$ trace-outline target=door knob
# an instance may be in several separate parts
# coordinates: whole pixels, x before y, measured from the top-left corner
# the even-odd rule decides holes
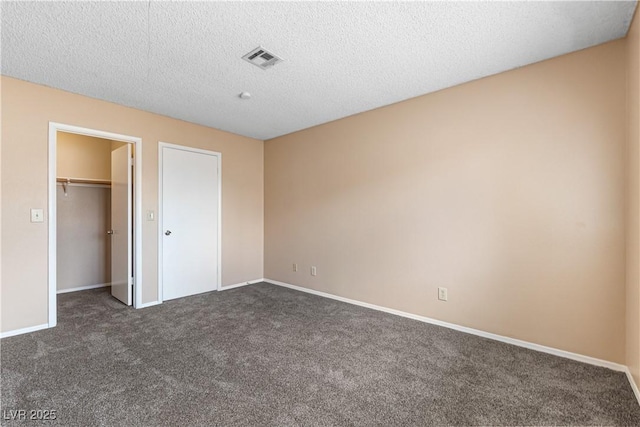
[[[113,235],[114,234],[114,230],[107,230],[107,232],[105,232],[109,235]]]
[[[168,236],[171,235],[171,231],[170,230],[166,230],[164,234]]]

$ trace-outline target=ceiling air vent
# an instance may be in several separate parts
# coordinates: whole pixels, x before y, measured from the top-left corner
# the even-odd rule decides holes
[[[281,58],[261,47],[257,47],[257,48],[248,53],[241,58],[255,65],[264,70],[265,70],[282,61],[282,58]]]

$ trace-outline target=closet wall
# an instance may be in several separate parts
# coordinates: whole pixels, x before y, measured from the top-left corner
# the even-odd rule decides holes
[[[67,185],[66,194],[62,185],[57,184],[57,285],[58,293],[96,285],[108,285],[110,281],[110,239],[106,232],[110,227],[110,189],[109,185],[77,184]],[[79,135],[59,132],[57,140],[57,177],[62,178],[69,178],[110,181],[110,162],[111,150],[124,143]]]

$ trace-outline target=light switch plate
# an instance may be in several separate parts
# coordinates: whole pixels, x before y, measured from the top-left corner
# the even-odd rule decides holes
[[[154,221],[155,219],[155,212],[152,210],[148,210],[146,216],[147,221]]]
[[[44,218],[43,209],[37,209],[33,208],[35,209],[31,209],[30,214],[31,212],[31,222],[34,223],[40,223],[44,221]]]

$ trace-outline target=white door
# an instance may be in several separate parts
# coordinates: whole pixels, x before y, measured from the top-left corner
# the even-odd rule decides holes
[[[111,240],[111,292],[114,297],[128,305],[132,304],[132,208],[131,144],[126,144],[111,152],[111,178],[112,182],[111,193]]]
[[[218,156],[214,153],[165,146],[161,146],[161,199],[162,277],[163,301],[215,290],[218,286],[218,245],[219,189]]]

